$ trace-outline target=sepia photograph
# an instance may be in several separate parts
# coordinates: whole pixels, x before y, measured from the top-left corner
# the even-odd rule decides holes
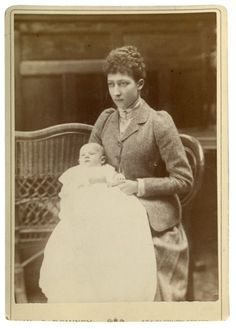
[[[8,58],[7,63],[8,98],[7,129],[9,145],[9,173],[8,250],[7,282],[8,292],[7,302],[8,316],[13,319],[59,320],[67,319],[101,321],[110,319],[124,321],[196,319],[195,308],[197,303],[199,310],[209,309],[209,313],[199,315],[200,319],[224,319],[227,315],[227,255],[221,252],[227,247],[227,160],[226,126],[227,114],[225,87],[226,71],[226,11],[221,7],[126,7],[16,7],[8,8],[5,25],[10,37],[7,41]]]

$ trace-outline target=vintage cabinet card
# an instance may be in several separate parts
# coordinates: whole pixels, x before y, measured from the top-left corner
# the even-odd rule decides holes
[[[222,320],[228,317],[228,233],[227,112],[227,73],[226,68],[227,32],[226,28],[227,16],[225,7],[213,6],[145,7],[73,7],[15,6],[7,10],[5,22],[6,48],[6,130],[7,155],[6,278],[6,315],[8,319],[21,320],[133,321],[182,320]],[[81,146],[89,141],[102,144],[103,151],[93,144],[80,152]],[[87,165],[96,152],[101,155],[93,161],[100,161],[98,167]]]

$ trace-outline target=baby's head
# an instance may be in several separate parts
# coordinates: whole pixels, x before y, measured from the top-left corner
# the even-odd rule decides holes
[[[96,166],[102,166],[105,162],[105,156],[103,147],[97,143],[87,143],[82,146],[80,150],[79,160],[79,164],[85,166],[89,167]]]

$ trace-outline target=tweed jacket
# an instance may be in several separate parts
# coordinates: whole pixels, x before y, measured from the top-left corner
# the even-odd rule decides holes
[[[154,111],[143,99],[141,102],[130,124],[121,137],[119,130],[119,114],[117,110],[113,108],[106,109],[101,113],[96,122],[92,131],[89,142],[96,142],[104,146],[107,162],[125,175],[126,179],[135,180],[139,178],[143,178],[145,190],[143,197],[139,198],[146,209],[150,224],[153,230],[160,232],[167,230],[177,224],[181,219],[181,207],[178,194],[187,192],[191,187],[193,180],[191,169],[186,156],[185,151],[174,123],[170,115],[164,111]]]

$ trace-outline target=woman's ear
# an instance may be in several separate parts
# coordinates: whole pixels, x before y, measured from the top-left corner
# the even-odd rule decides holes
[[[137,83],[137,87],[140,92],[142,88],[143,88],[144,84],[144,79],[139,79]]]

